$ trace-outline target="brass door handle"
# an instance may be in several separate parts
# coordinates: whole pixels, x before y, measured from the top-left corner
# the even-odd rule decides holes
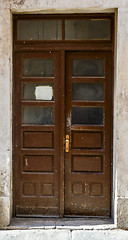
[[[69,152],[69,135],[66,135],[65,144],[65,152]]]

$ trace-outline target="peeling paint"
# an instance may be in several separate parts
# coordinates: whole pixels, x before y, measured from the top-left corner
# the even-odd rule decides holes
[[[26,0],[12,0],[12,3],[17,5],[20,6],[24,4]]]
[[[69,113],[66,120],[67,124],[67,129],[70,129],[71,127],[71,113]]]

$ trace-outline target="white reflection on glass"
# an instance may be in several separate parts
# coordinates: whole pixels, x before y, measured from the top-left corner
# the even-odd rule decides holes
[[[53,94],[53,90],[51,86],[36,86],[35,90],[35,94],[36,100],[52,100]]]

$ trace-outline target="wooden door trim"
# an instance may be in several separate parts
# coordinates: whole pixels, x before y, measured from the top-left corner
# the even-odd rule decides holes
[[[63,50],[61,51],[60,52],[60,60],[61,64],[60,69],[60,99],[61,105],[60,103],[61,111],[60,109],[61,117],[61,144],[60,161],[60,217],[63,217],[64,213],[64,156],[65,148],[64,150],[65,140],[65,51]]]
[[[102,44],[97,43],[97,44],[90,43],[88,44],[80,42],[74,44],[71,40],[71,42],[67,44],[65,43],[61,44],[53,43],[50,42],[49,44],[45,43],[41,44],[35,44],[37,45],[31,44],[31,46],[26,44],[27,45],[16,45],[14,46],[14,50],[15,52],[20,51],[53,51],[63,51],[61,50],[70,51],[81,51],[85,50],[89,51],[93,51],[97,50],[102,51],[114,51],[113,46],[113,44],[109,43],[111,44],[106,43]],[[50,47],[49,45],[50,43]]]

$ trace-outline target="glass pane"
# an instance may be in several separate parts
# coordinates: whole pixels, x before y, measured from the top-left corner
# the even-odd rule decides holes
[[[30,77],[53,77],[54,75],[54,60],[52,59],[24,59],[23,64],[23,75],[27,77],[29,76]]]
[[[62,20],[18,20],[17,25],[17,39],[20,40],[58,40],[62,39],[61,21]]]
[[[93,77],[97,76],[101,77],[104,76],[104,59],[73,59],[72,71],[72,75],[75,76],[83,77],[84,76]]]
[[[95,125],[99,125],[103,124],[103,108],[101,107],[72,107],[72,124],[78,124]]]
[[[77,101],[81,100],[82,102],[82,100],[89,101],[100,101],[104,100],[103,87],[103,83],[73,83],[72,86],[72,100],[79,100]]]
[[[106,19],[85,19],[83,20],[66,20],[65,23],[65,38],[66,40],[77,39],[83,39],[88,40],[92,39],[93,40],[102,39],[106,40],[110,39],[110,20]]]
[[[47,84],[49,83],[41,84],[30,83],[27,83],[23,84],[23,100],[41,100],[45,101],[45,100],[47,101],[54,100],[53,91],[53,84]]]
[[[48,124],[53,125],[54,123],[54,111],[52,107],[24,107],[23,110],[23,124],[38,125],[50,125]]]

